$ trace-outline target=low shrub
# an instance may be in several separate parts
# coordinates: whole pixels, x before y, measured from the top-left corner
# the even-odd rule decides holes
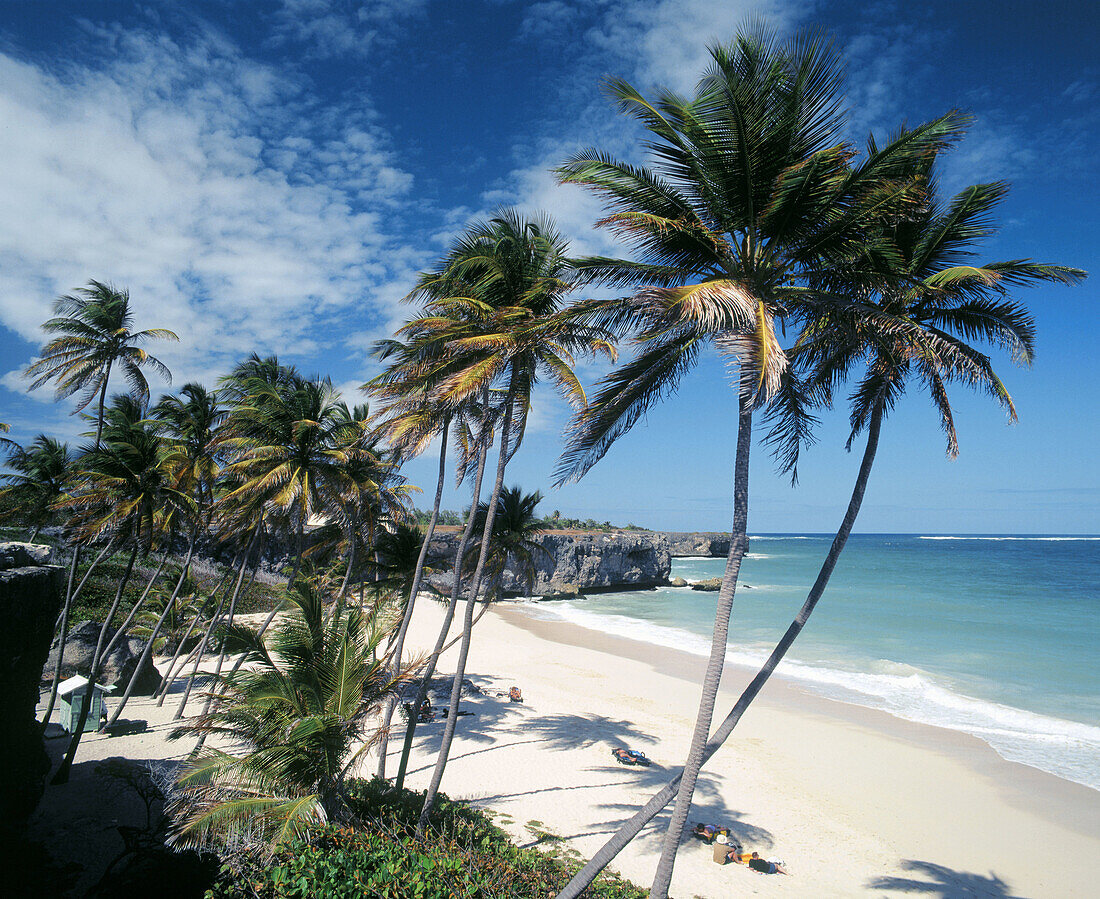
[[[576,871],[577,863],[514,844],[482,811],[441,796],[426,839],[417,842],[413,833],[424,795],[406,790],[399,794],[384,781],[350,783],[349,791],[361,823],[354,827],[325,826],[310,837],[289,843],[268,860],[224,871],[220,883],[207,895],[219,899],[241,899],[255,896],[261,899],[289,899],[363,897],[382,899],[501,899],[554,896]],[[602,876],[586,894],[601,899],[644,899],[648,892],[613,875]]]

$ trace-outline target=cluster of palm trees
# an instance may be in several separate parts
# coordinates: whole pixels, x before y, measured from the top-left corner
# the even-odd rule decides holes
[[[386,368],[365,387],[382,410],[377,417],[342,403],[326,379],[306,378],[274,358],[245,360],[212,392],[191,384],[147,410],[142,365],[160,365],[136,345],[169,332],[131,332],[126,295],[96,281],[76,297],[63,298],[46,330],[59,334],[30,372],[38,384],[53,379],[62,395],[80,392],[82,409],[99,397],[94,443],[77,456],[45,437],[11,455],[10,494],[18,494],[23,522],[34,532],[62,512],[75,546],[129,551],[127,565],[183,535],[188,551],[172,600],[176,599],[200,534],[214,533],[236,549],[233,570],[196,652],[195,668],[213,634],[233,634],[234,603],[260,543],[277,535],[291,547],[290,581],[300,572],[309,542],[343,561],[327,624],[313,599],[297,600],[298,624],[279,639],[316,639],[323,628],[375,665],[374,619],[345,602],[352,579],[381,578],[383,550],[409,503],[398,463],[439,442],[439,479],[425,535],[403,541],[404,566],[382,669],[371,668],[370,704],[381,716],[378,774],[384,777],[396,686],[411,676],[402,646],[421,586],[448,470],[471,494],[455,558],[445,619],[432,653],[417,668],[420,685],[405,735],[395,784],[403,784],[419,711],[462,599],[463,627],[446,725],[420,819],[422,834],[446,769],[478,602],[495,594],[508,559],[533,564],[530,524],[537,499],[503,489],[507,466],[523,443],[534,388],[548,380],[576,409],[556,475],[559,483],[581,478],[712,346],[735,367],[737,431],[730,552],[720,591],[711,652],[688,757],[682,771],[620,830],[560,895],[577,897],[623,845],[675,798],[651,895],[666,897],[699,770],[728,736],[805,624],[822,594],[859,513],[885,419],[911,383],[928,390],[953,456],[959,449],[948,390],[954,383],[985,391],[1015,419],[1015,408],[982,343],[1026,365],[1034,355],[1034,320],[1010,291],[1041,281],[1075,284],[1085,272],[1023,260],[977,264],[974,245],[990,234],[1004,183],[978,184],[942,200],[936,184],[936,160],[963,136],[969,119],[956,111],[857,150],[845,139],[841,65],[828,40],[812,32],[784,41],[758,27],[710,50],[711,65],[689,97],[665,90],[650,99],[622,80],[609,81],[610,96],[648,135],[649,165],[639,167],[592,148],[559,167],[558,179],[592,190],[607,206],[602,222],[632,251],[630,257],[573,257],[548,217],[505,209],[466,230],[406,298],[420,308],[376,353]],[[759,674],[713,733],[714,714],[741,561],[748,548],[749,462],[756,420],[766,422],[765,444],[792,478],[820,414],[850,382],[850,444],[866,434],[862,465],[835,540],[803,607]],[[273,692],[287,672],[266,654],[261,629],[248,648],[261,673],[220,675],[221,699],[205,709],[198,728],[214,733],[253,690]],[[295,821],[340,814],[340,788],[351,750],[342,743],[323,773],[278,800],[311,797]],[[590,401],[572,367],[578,355],[614,356],[621,340],[632,349],[631,359],[612,367]],[[193,780],[208,785],[243,770],[251,790],[260,774],[249,763],[209,755]],[[106,403],[111,367],[122,367],[134,393]],[[481,495],[494,447],[496,468],[486,500]],[[597,287],[619,294],[610,300],[583,297]],[[149,629],[151,647],[169,609]]]

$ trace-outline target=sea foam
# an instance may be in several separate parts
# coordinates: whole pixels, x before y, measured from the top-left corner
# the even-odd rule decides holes
[[[898,662],[879,660],[872,671],[848,670],[786,658],[776,672],[826,698],[882,710],[902,719],[953,729],[982,739],[1005,759],[1022,763],[1100,791],[1100,727],[1035,713],[958,693],[925,672]],[[634,618],[588,611],[573,601],[537,603],[527,607],[535,616],[561,619],[585,628],[702,656],[710,655],[710,641],[695,633]],[[729,645],[726,657],[728,664],[757,669],[764,663],[772,647]]]

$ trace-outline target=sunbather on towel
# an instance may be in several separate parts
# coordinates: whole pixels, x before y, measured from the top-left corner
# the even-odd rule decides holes
[[[761,873],[768,874],[789,874],[780,863],[771,862],[761,858],[757,852],[753,852],[746,862],[750,868]]]

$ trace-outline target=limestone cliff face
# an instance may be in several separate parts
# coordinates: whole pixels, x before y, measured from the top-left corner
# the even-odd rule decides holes
[[[583,534],[542,534],[537,539],[547,552],[536,554],[537,576],[531,592],[536,595],[565,591],[573,585],[580,590],[633,589],[667,584],[672,563],[666,535],[651,532],[635,533],[612,532]],[[436,566],[444,569],[430,579],[441,590],[450,588],[450,574],[459,535],[447,533],[432,540],[432,551]],[[502,586],[506,593],[525,594],[528,588],[512,565],[506,572]]]
[[[668,539],[670,551],[673,557],[695,556],[724,557],[728,555],[730,546],[730,537],[728,533],[714,532],[672,532],[665,535]]]
[[[0,632],[0,718],[5,732],[0,743],[0,821],[22,822],[34,811],[43,791],[50,764],[35,715],[39,694],[40,676],[49,648],[53,627],[61,607],[64,569],[49,564],[50,547],[16,543],[0,543],[0,619],[5,623]]]

